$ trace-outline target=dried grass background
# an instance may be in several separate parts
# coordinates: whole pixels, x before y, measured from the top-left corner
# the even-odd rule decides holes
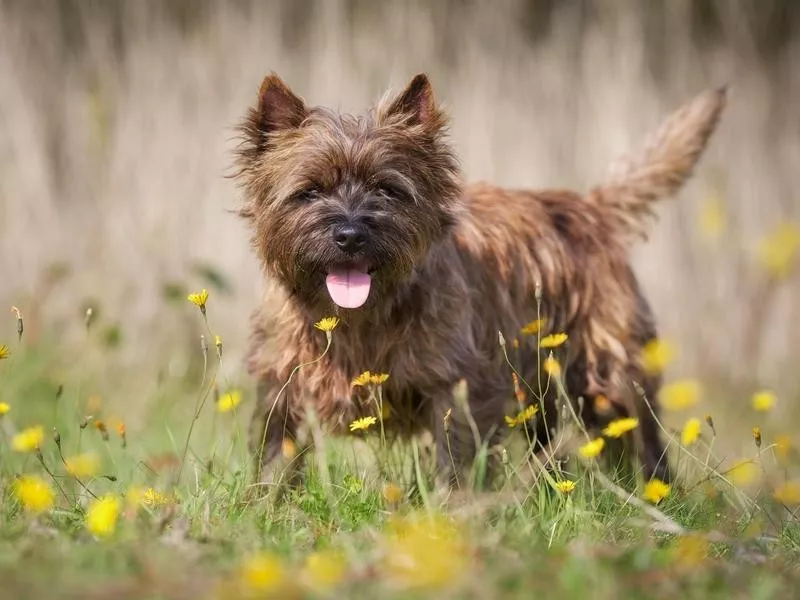
[[[235,124],[255,97],[261,78],[272,69],[309,102],[359,111],[390,86],[397,89],[419,70],[430,73],[439,100],[451,108],[453,137],[468,179],[488,179],[510,186],[587,188],[600,179],[612,158],[640,143],[667,113],[709,85],[730,84],[729,106],[694,179],[677,200],[665,203],[649,243],[636,248],[635,263],[667,338],[680,344],[674,376],[734,377],[794,393],[793,366],[800,355],[800,306],[797,277],[777,289],[767,288],[752,255],[758,239],[782,221],[800,218],[800,68],[799,6],[791,1],[675,0],[437,1],[295,0],[269,2],[0,0],[0,308],[16,304],[26,311],[31,339],[55,331],[65,348],[81,339],[85,306],[96,306],[102,323],[120,325],[124,340],[117,354],[103,359],[130,374],[156,361],[179,373],[201,330],[191,306],[165,307],[164,286],[178,282],[189,290],[206,285],[194,267],[208,264],[230,280],[230,294],[212,291],[213,324],[226,340],[227,367],[238,372],[247,332],[247,317],[258,299],[260,277],[242,225],[230,211],[238,205],[238,191],[229,179]],[[715,195],[724,200],[729,223],[719,243],[704,239],[696,226],[702,204]],[[0,319],[2,339],[13,339],[13,315]]]

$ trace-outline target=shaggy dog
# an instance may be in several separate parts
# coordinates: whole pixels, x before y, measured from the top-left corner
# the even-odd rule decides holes
[[[453,483],[470,466],[481,444],[494,445],[508,430],[509,405],[522,394],[540,411],[523,422],[535,444],[544,445],[557,418],[553,351],[568,396],[588,431],[597,432],[611,417],[636,417],[639,425],[626,434],[629,460],[638,457],[645,478],[671,479],[656,417],[660,373],[644,368],[642,349],[656,334],[655,322],[628,260],[631,244],[645,237],[657,201],[675,194],[689,177],[716,126],[725,103],[726,89],[708,90],[675,112],[642,150],[619,163],[612,176],[586,194],[560,190],[510,190],[486,183],[464,184],[455,153],[446,138],[447,117],[436,101],[428,78],[420,73],[396,96],[387,95],[362,117],[309,106],[273,73],[263,80],[256,103],[242,123],[236,175],[246,197],[241,213],[251,226],[253,246],[270,286],[253,319],[248,369],[260,382],[249,442],[258,459],[257,478],[264,483],[277,482],[287,465],[286,440],[298,441],[309,410],[328,433],[346,432],[352,420],[377,413],[369,388],[352,383],[364,371],[389,374],[381,386],[386,434],[407,436],[426,429],[434,437],[438,466]],[[329,315],[340,319],[329,340],[314,324]],[[539,347],[543,335],[566,333],[566,342],[556,347]],[[532,320],[541,323],[540,331],[506,347]],[[463,381],[467,398],[460,406],[452,390]],[[519,376],[512,376],[510,354]]]

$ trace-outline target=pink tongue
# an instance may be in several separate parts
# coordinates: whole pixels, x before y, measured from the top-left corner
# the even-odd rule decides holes
[[[366,273],[355,270],[349,270],[345,271],[337,271],[328,274],[326,280],[327,289],[334,303],[339,306],[345,308],[357,308],[363,305],[366,301],[369,294],[371,283],[371,277]]]

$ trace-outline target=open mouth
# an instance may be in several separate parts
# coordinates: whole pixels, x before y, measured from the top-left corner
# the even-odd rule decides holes
[[[330,270],[326,278],[326,286],[332,301],[341,308],[357,308],[362,306],[368,298],[371,287],[373,270],[362,264],[353,264]]]

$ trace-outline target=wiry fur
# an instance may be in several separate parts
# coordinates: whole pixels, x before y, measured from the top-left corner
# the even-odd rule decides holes
[[[512,408],[512,378],[497,339],[500,330],[511,340],[525,323],[537,318],[536,287],[540,285],[544,334],[565,331],[570,339],[560,353],[570,397],[584,397],[582,418],[591,429],[602,425],[592,400],[601,395],[609,399],[616,415],[637,416],[641,425],[633,434],[646,477],[670,478],[656,422],[632,384],[637,381],[654,404],[661,378],[644,373],[641,348],[657,334],[652,316],[628,262],[630,241],[643,234],[655,200],[674,194],[690,174],[718,120],[725,98],[724,90],[706,93],[673,115],[649,147],[624,163],[624,168],[586,196],[570,191],[508,190],[485,183],[462,184],[455,155],[445,138],[446,120],[424,75],[417,76],[397,98],[386,97],[364,117],[341,116],[323,108],[308,108],[273,74],[264,80],[258,102],[242,126],[244,138],[237,162],[245,194],[244,216],[254,229],[253,243],[271,286],[254,316],[249,371],[259,379],[259,402],[252,419],[251,448],[260,452],[259,469],[265,482],[275,480],[283,438],[296,438],[309,404],[330,432],[344,432],[352,419],[375,412],[360,401],[361,389],[351,387],[351,379],[366,370],[390,373],[383,395],[392,412],[385,425],[389,433],[407,435],[424,428],[434,433],[441,469],[466,466],[475,453],[474,435],[453,399],[453,384],[466,379],[470,414],[483,440],[491,444],[506,432],[504,417]],[[376,269],[368,303],[356,310],[336,309],[325,290],[325,272],[350,261],[332,243],[331,227],[348,218],[363,221],[371,235],[358,264]],[[325,336],[312,325],[321,318],[335,314],[341,319],[326,357],[297,371],[288,387],[277,396],[295,366],[315,359],[325,350]],[[536,346],[528,337],[512,356],[529,382],[538,381]],[[552,386],[543,403],[549,426],[554,423]],[[449,431],[445,431],[444,415],[452,408]],[[539,425],[536,437],[543,439],[548,433]]]

